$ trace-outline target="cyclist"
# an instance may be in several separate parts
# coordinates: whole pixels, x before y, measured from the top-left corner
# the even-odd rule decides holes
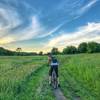
[[[51,78],[53,70],[55,70],[55,72],[57,76],[58,87],[59,85],[60,87],[59,81],[58,72],[58,68],[59,64],[57,59],[51,55],[48,56],[48,61],[50,66],[49,73],[49,83],[51,86]]]

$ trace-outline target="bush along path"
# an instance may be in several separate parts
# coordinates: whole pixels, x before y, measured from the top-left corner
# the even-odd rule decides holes
[[[15,100],[55,100],[55,98],[53,94],[51,89],[48,84],[47,73],[48,75],[48,69],[45,63],[44,65],[43,65],[34,72],[32,73],[31,74],[26,80],[22,82],[21,87],[21,92],[20,93],[16,95]]]

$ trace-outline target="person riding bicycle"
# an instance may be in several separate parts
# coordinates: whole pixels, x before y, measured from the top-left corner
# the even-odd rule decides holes
[[[49,73],[49,83],[51,86],[51,78],[53,70],[55,70],[55,72],[57,76],[58,87],[59,85],[60,87],[59,81],[58,72],[58,68],[59,64],[58,61],[54,56],[50,55],[48,57],[48,61],[50,66]]]

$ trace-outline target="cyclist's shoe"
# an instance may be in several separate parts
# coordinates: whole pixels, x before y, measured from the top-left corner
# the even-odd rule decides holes
[[[53,84],[49,83],[50,86]]]
[[[58,83],[58,87],[61,87],[60,83],[59,85]]]
[[[51,81],[49,81],[49,85],[51,86]]]

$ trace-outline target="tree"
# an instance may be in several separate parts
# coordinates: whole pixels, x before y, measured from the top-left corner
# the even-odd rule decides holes
[[[90,53],[100,52],[100,43],[93,42],[89,42],[87,46],[87,52]]]
[[[54,56],[55,55],[59,54],[59,52],[58,48],[54,48],[56,47],[52,48],[51,52]]]
[[[21,48],[17,48],[16,51],[17,53],[15,54],[20,55],[24,55],[22,54],[21,53],[22,49]]]
[[[6,56],[4,55],[9,56],[14,55],[14,52],[3,48],[4,47],[0,47],[0,55],[2,56]]]
[[[80,43],[78,47],[78,52],[81,53],[86,53],[87,51],[87,43],[85,42],[81,43]]]
[[[43,52],[41,51],[40,50],[39,55],[43,55]]]
[[[21,52],[23,50],[21,48],[17,48],[16,50],[17,52]]]
[[[96,51],[100,52],[100,43],[98,43],[98,50]]]
[[[76,54],[77,52],[77,48],[74,46],[69,46],[63,49],[63,54]]]

